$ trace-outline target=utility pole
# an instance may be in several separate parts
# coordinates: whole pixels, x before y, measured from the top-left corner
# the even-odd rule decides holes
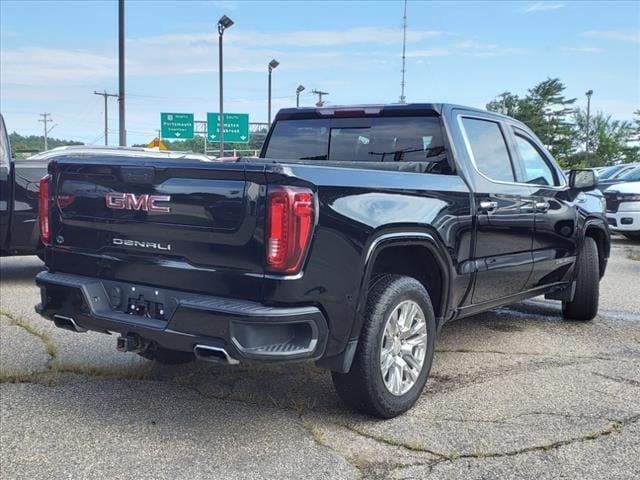
[[[119,92],[118,96],[119,108],[119,146],[126,146],[125,111],[125,4],[125,0],[119,0],[118,6],[119,30]]]
[[[593,93],[593,90],[588,90],[585,94],[587,97],[587,103],[586,126],[586,142],[585,149],[587,156],[590,152],[590,146],[589,142],[590,138],[590,105],[591,97]]]
[[[106,92],[106,89],[103,93],[95,91],[93,92],[95,95],[99,95],[104,97],[104,142],[105,146],[108,146],[108,97],[118,97],[118,94],[111,94]]]
[[[314,94],[318,95],[318,101],[316,104],[317,107],[321,107],[324,105],[323,96],[328,95],[329,95],[329,92],[326,92],[314,89],[313,91],[312,89],[312,94]]]
[[[51,113],[43,113],[39,115],[44,118],[38,120],[39,122],[43,122],[44,126],[44,151],[48,150],[48,133],[52,130],[55,125],[50,128],[48,128],[48,123],[53,121],[50,117]]]
[[[401,93],[399,103],[404,104],[406,103],[405,90],[405,83],[406,61],[406,42],[407,20],[407,0],[405,0],[404,3],[403,26],[403,37],[402,60],[402,67],[401,71],[402,75],[401,86]]]

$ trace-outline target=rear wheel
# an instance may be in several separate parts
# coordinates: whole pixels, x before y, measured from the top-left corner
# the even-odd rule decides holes
[[[333,381],[338,393],[345,403],[361,411],[382,418],[392,418],[406,411],[414,405],[422,392],[430,370],[434,354],[436,330],[434,312],[428,293],[421,283],[410,277],[395,275],[384,275],[372,281],[367,301],[365,318],[353,363],[348,373],[332,372]]]
[[[625,235],[624,236],[631,240],[636,241],[640,241],[640,232],[628,232],[623,234]]]
[[[597,245],[594,239],[590,237],[585,237],[582,251],[578,258],[577,266],[576,287],[574,298],[572,302],[563,302],[562,307],[563,314],[566,319],[586,321],[591,320],[596,316],[598,310],[599,296],[599,262]]]
[[[195,361],[195,356],[192,352],[177,351],[155,346],[151,346],[144,351],[138,353],[141,357],[166,365],[175,365],[187,363]]]

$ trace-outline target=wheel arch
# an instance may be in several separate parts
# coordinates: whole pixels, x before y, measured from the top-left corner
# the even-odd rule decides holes
[[[608,228],[602,219],[594,218],[590,218],[585,221],[584,228],[584,238],[588,237],[593,238],[596,243],[598,249],[599,267],[599,273],[601,279],[604,276],[608,259],[610,254],[610,237]]]
[[[446,249],[436,233],[427,229],[417,227],[413,229],[391,229],[377,232],[369,238],[363,249],[363,262],[361,268],[361,281],[358,292],[350,335],[345,349],[341,354],[331,358],[322,359],[318,362],[319,366],[338,372],[345,373],[349,371],[357,346],[363,324],[365,307],[371,279],[377,272],[375,268],[378,260],[385,259],[384,255],[392,255],[388,252],[398,252],[402,249],[405,254],[407,246],[421,252],[423,260],[428,258],[437,268],[438,276],[430,278],[432,287],[437,280],[439,284],[438,296],[436,300],[431,293],[434,289],[429,287],[429,282],[425,285],[425,278],[417,278],[430,293],[436,316],[436,328],[439,329],[448,317],[449,301],[453,269],[451,260]],[[397,269],[383,273],[392,273],[416,277],[409,272]]]

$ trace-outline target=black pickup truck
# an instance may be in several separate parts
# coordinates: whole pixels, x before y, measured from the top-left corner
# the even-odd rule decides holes
[[[590,192],[598,182],[592,170],[571,171],[567,180],[550,154],[526,126],[505,116],[446,103],[280,110],[259,157],[225,162],[96,156],[92,158],[59,158],[51,162],[41,189],[47,271],[36,276],[42,299],[36,310],[63,329],[119,333],[117,348],[170,364],[198,358],[216,362],[312,360],[331,371],[338,393],[350,405],[379,417],[392,417],[410,409],[422,391],[432,363],[437,333],[445,322],[539,295],[561,301],[566,319],[587,321],[597,314],[599,281],[604,274],[611,243],[601,197]]]

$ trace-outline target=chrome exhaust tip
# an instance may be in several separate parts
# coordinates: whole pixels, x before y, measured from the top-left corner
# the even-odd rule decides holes
[[[199,344],[194,347],[193,352],[197,359],[219,364],[236,365],[240,363],[238,360],[230,356],[225,348]]]
[[[87,329],[81,327],[77,324],[73,318],[57,314],[53,316],[53,320],[56,327],[63,329],[68,330],[79,333],[87,332]]]

